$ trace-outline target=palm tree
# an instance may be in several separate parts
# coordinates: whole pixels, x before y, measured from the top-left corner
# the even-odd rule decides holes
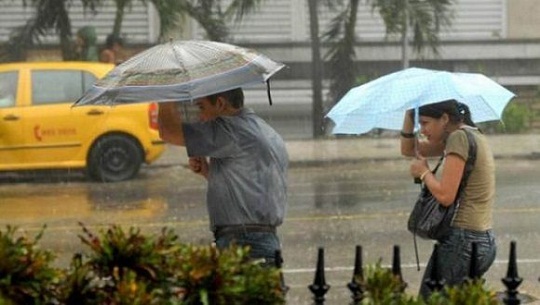
[[[160,19],[160,41],[166,32],[177,26],[183,15],[193,18],[201,24],[205,30],[209,39],[219,41],[228,40],[229,32],[225,22],[230,18],[237,22],[241,21],[242,17],[255,10],[263,0],[233,0],[222,10],[221,0],[136,0],[144,3],[152,3],[158,12]],[[24,0],[24,5],[30,5],[36,8],[34,17],[29,20],[25,26],[16,29],[12,32],[10,40],[3,49],[0,55],[2,59],[12,61],[24,59],[26,50],[35,43],[40,43],[40,38],[52,29],[59,35],[63,59],[73,59],[74,53],[71,35],[71,25],[67,8],[76,0]],[[125,10],[132,6],[135,0],[114,0],[116,11],[112,34],[120,36]],[[105,0],[80,0],[85,8],[95,14]]]
[[[387,35],[401,35],[402,45],[402,64],[404,68],[408,67],[409,27],[413,29],[413,38],[412,42],[414,50],[417,54],[423,54],[427,44],[437,56],[439,43],[438,35],[441,28],[450,25],[451,17],[450,8],[453,0],[367,0],[373,10],[378,12],[384,21]],[[349,0],[343,8],[332,21],[324,36],[324,42],[331,46],[325,57],[330,64],[329,69],[330,86],[329,91],[329,100],[334,102],[338,100],[352,87],[357,84],[357,70],[355,66],[355,54],[354,47],[356,43],[355,34],[356,22],[359,0]]]
[[[322,90],[323,66],[323,62],[321,56],[321,45],[319,31],[319,20],[318,16],[321,5],[323,5],[331,9],[333,9],[337,6],[342,4],[342,0],[326,0],[322,1],[316,0],[307,0],[308,4],[310,25],[311,52],[312,58],[312,92],[313,96],[312,111],[312,117],[313,125],[312,127],[313,137],[317,138],[324,135],[323,105]]]
[[[228,41],[230,34],[227,22],[231,20],[235,22],[240,22],[244,16],[254,11],[259,7],[263,0],[233,0],[227,6],[223,6],[222,1],[218,0],[184,0],[179,1],[183,11],[185,11],[187,15],[197,21],[202,28],[206,31],[207,39],[215,41]]]
[[[165,34],[171,30],[179,27],[180,25],[179,21],[183,19],[181,17],[184,12],[183,0],[113,0],[116,7],[115,17],[113,27],[111,34],[117,37],[121,37],[122,25],[126,10],[130,9],[135,1],[139,1],[146,5],[149,2],[153,4],[158,13],[160,25],[160,30],[159,39],[163,40]],[[104,0],[97,0],[102,4]]]
[[[4,60],[16,61],[25,59],[27,49],[35,43],[40,43],[40,39],[44,36],[51,30],[58,34],[63,59],[72,59],[74,56],[74,50],[71,37],[71,24],[68,13],[68,6],[72,4],[73,0],[24,0],[23,5],[30,5],[35,7],[35,15],[27,21],[25,25],[16,29],[11,33],[10,38],[3,49],[0,53],[0,57]],[[81,0],[85,8],[95,11],[95,5],[101,0]]]
[[[318,25],[318,0],[307,0],[309,9],[310,23],[311,48],[312,60],[312,92],[313,96],[312,111],[312,120],[313,124],[312,129],[314,139],[324,134],[323,129],[323,120],[322,115],[323,111],[322,88],[322,62],[320,52],[319,23]]]
[[[233,0],[227,6],[223,6],[222,1],[218,0],[138,0],[144,3],[152,2],[158,13],[160,21],[160,40],[163,40],[166,33],[173,29],[177,29],[185,16],[189,16],[198,22],[204,29],[209,40],[220,41],[227,41],[230,35],[227,23],[231,19],[236,22],[240,22],[244,16],[254,11],[260,4],[264,0]],[[134,0],[114,0],[116,7],[116,15],[112,34],[119,36],[125,10],[131,6]],[[102,0],[96,0],[101,2]]]
[[[329,64],[329,76],[330,80],[329,99],[333,101],[339,100],[348,90],[356,84],[357,74],[358,70],[355,65],[355,53],[356,37],[355,32],[357,20],[357,13],[360,0],[350,0],[343,10],[334,17],[323,37],[325,42],[329,44],[329,49],[325,56]]]
[[[166,38],[165,36],[169,31],[173,30],[177,30],[182,27],[180,25],[183,20],[184,11],[181,5],[181,1],[173,0],[150,0],[154,6],[158,13],[160,26],[159,40],[162,41]]]
[[[428,45],[436,56],[439,54],[439,33],[441,28],[450,26],[452,17],[451,7],[453,4],[454,0],[369,0],[374,11],[378,11],[385,24],[387,35],[400,35],[402,43],[402,65],[404,69],[409,66],[408,50],[409,46],[409,33],[412,32],[412,45],[415,52],[422,55]]]

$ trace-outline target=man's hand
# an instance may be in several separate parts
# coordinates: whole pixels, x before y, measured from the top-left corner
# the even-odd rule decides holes
[[[207,161],[206,157],[190,157],[189,160],[189,167],[193,172],[201,175],[205,177],[206,178],[208,177],[209,167],[208,161]]]
[[[182,126],[182,121],[181,114],[176,107],[176,102],[165,102],[163,103],[159,103],[158,113],[159,131],[159,135],[164,141],[172,144],[184,146],[185,144]]]

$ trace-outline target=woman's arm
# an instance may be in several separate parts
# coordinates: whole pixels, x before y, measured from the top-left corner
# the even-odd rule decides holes
[[[168,102],[164,103],[159,103],[158,117],[159,129],[159,134],[162,139],[166,142],[177,145],[185,146],[185,141],[183,132],[181,114],[176,107],[175,102]]]
[[[429,170],[426,160],[422,158],[413,160],[411,164],[411,175],[414,177],[422,177],[425,184],[436,199],[444,206],[449,206],[454,203],[463,174],[466,162],[458,154],[449,154],[446,158],[440,181]]]
[[[414,132],[414,123],[411,117],[412,110],[408,110],[405,114],[403,125],[401,130],[400,139],[401,154],[404,156],[408,156],[413,157],[417,155],[415,150],[418,143],[418,139]]]
[[[423,140],[418,137],[418,135],[414,134],[414,123],[412,117],[413,110],[407,110],[405,114],[404,120],[400,136],[401,145],[400,146],[401,150],[401,154],[404,156],[414,157],[418,154],[429,157],[434,156],[441,156],[444,152],[444,143],[432,143],[426,140]]]

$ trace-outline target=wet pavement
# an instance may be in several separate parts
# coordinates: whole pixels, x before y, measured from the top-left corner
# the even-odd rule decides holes
[[[287,140],[291,163],[289,175],[289,208],[285,223],[279,231],[283,244],[285,282],[291,288],[288,298],[289,304],[301,305],[313,303],[307,287],[313,280],[318,247],[325,247],[326,279],[331,288],[327,296],[327,304],[347,304],[350,300],[346,285],[351,280],[355,246],[363,245],[365,264],[372,264],[381,259],[384,266],[391,263],[393,245],[400,245],[403,276],[408,285],[407,293],[416,294],[421,274],[416,269],[412,235],[404,229],[408,213],[418,192],[418,186],[413,184],[407,172],[408,161],[399,155],[399,142],[397,137],[370,138],[363,137],[317,140]],[[153,165],[144,167],[139,177],[131,181],[111,184],[91,183],[78,173],[59,173],[53,178],[40,176],[0,178],[0,228],[11,223],[34,235],[44,224],[48,224],[42,242],[43,248],[52,249],[59,257],[58,264],[65,266],[74,252],[84,250],[76,236],[82,231],[77,223],[82,222],[94,231],[114,223],[124,226],[136,226],[147,232],[156,232],[165,226],[173,228],[183,242],[207,244],[211,242],[204,202],[205,182],[186,168],[187,158],[183,148],[169,147],[164,156]],[[538,182],[540,178],[540,135],[498,135],[489,137],[497,162],[497,204],[495,212],[495,229],[500,247],[495,264],[486,276],[486,283],[496,290],[505,290],[500,279],[506,275],[509,244],[513,239],[518,242],[519,274],[525,279],[519,291],[535,296],[540,296],[540,258],[537,253],[540,242],[540,211]],[[419,241],[420,261],[426,261],[432,246],[431,241]]]

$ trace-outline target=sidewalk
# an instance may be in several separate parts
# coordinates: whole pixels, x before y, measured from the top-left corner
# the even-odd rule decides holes
[[[365,137],[333,138],[314,140],[285,140],[289,154],[290,167],[323,165],[334,162],[358,162],[395,160],[402,159],[399,149],[399,137],[392,137],[373,138]],[[525,134],[523,135],[488,135],[488,140],[496,159],[529,158],[540,159],[540,134]],[[185,148],[169,145],[163,155],[153,164],[157,166],[186,166],[188,160]],[[522,304],[540,305],[540,300],[536,300],[537,290],[522,291]]]
[[[389,160],[402,158],[399,149],[399,138],[395,137],[370,138],[366,137],[351,137],[349,138],[332,138],[316,140],[292,140],[286,141],[291,166],[314,166],[321,163],[342,162],[379,161]],[[505,158],[540,158],[540,134],[506,135],[491,135],[487,136],[496,159]],[[186,165],[188,159],[185,149],[181,147],[168,145],[166,151],[154,164],[159,166]]]

